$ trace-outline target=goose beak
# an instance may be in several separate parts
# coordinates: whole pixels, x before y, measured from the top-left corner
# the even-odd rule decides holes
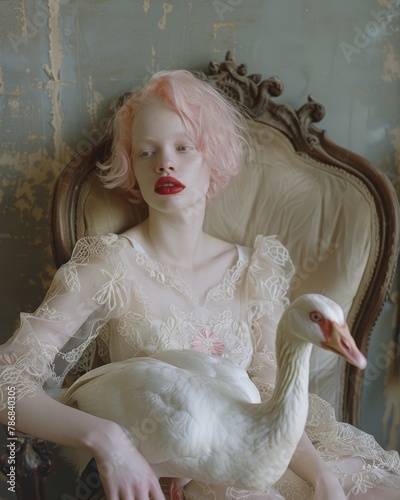
[[[335,353],[345,358],[347,361],[360,369],[364,369],[367,364],[366,357],[361,353],[356,345],[354,340],[350,333],[347,323],[341,326],[336,323],[332,323],[332,328],[328,339],[321,343],[322,347]]]

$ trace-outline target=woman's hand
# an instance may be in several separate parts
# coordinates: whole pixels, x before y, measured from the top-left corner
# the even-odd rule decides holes
[[[17,428],[22,432],[62,445],[86,451],[95,459],[108,500],[146,500],[150,497],[154,500],[165,500],[158,480],[152,469],[144,458],[135,447],[130,435],[117,424],[108,420],[94,416],[63,404],[51,398],[38,388],[34,397],[24,397],[17,404]]]
[[[150,498],[153,500],[165,500],[157,477],[148,463],[142,455],[135,447],[129,435],[119,427],[120,432],[115,433],[112,447],[106,447],[99,445],[93,453],[102,482],[107,500],[147,500]]]

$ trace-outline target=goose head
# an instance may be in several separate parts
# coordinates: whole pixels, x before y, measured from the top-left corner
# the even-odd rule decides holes
[[[350,363],[361,369],[366,367],[367,362],[364,356],[357,347],[346,322],[342,308],[337,303],[325,296],[317,294],[305,294],[294,300],[286,310],[282,318],[282,326],[284,330],[299,339],[313,344],[319,347],[332,352],[343,357]]]

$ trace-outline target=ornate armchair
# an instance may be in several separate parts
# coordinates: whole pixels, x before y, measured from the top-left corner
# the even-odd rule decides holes
[[[386,177],[366,160],[334,144],[325,133],[313,125],[324,117],[324,106],[310,98],[298,111],[287,105],[274,102],[273,98],[282,94],[283,84],[276,78],[262,79],[261,74],[248,75],[245,64],[236,65],[229,52],[224,63],[210,63],[208,74],[197,72],[199,76],[216,86],[240,107],[249,119],[250,134],[247,161],[242,173],[208,208],[204,227],[207,231],[224,239],[251,246],[256,234],[276,235],[288,248],[297,269],[292,292],[293,297],[309,292],[318,292],[329,296],[341,304],[346,314],[351,331],[361,351],[367,356],[371,331],[388,293],[399,250],[399,206],[395,192]],[[96,175],[96,161],[103,159],[109,149],[110,137],[104,139],[76,158],[61,173],[55,187],[52,203],[51,222],[52,245],[57,266],[67,261],[78,238],[83,236],[122,232],[146,218],[146,211],[128,203],[118,192],[105,189]],[[355,425],[359,424],[363,373],[333,356],[319,351],[312,356],[310,391],[317,393],[333,405],[339,418]]]

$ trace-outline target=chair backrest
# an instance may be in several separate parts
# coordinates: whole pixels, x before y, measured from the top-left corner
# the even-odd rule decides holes
[[[385,176],[364,159],[330,141],[324,132],[313,125],[324,116],[323,106],[311,99],[297,111],[287,105],[274,103],[272,98],[281,94],[283,86],[276,78],[261,81],[261,75],[246,76],[245,65],[237,66],[228,52],[224,63],[210,63],[208,75],[201,72],[197,74],[219,88],[238,105],[249,118],[250,139],[246,165],[241,174],[207,209],[205,231],[227,240],[251,246],[257,234],[276,235],[288,248],[297,269],[292,291],[292,298],[308,291],[325,294],[340,303],[345,312],[354,337],[362,352],[367,355],[369,336],[388,292],[399,250],[399,205],[393,188]],[[109,151],[110,140],[109,136],[72,161],[61,174],[55,187],[52,205],[52,241],[57,266],[67,261],[78,238],[83,236],[122,232],[145,219],[148,211],[128,203],[118,190],[105,189],[97,176],[96,161],[103,160]],[[315,350],[312,359],[310,391],[315,392],[335,406],[338,417],[358,426],[363,378],[363,373],[328,353]]]

